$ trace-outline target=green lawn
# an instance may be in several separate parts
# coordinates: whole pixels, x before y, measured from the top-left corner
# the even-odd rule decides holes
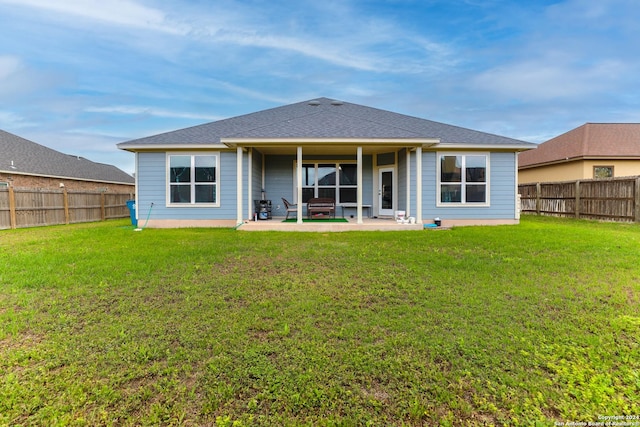
[[[319,233],[245,232],[225,229],[133,230],[126,221],[0,231],[0,425],[208,425],[212,426],[521,425],[604,421],[606,416],[640,416],[640,226],[523,216],[520,226],[470,227],[439,231]]]

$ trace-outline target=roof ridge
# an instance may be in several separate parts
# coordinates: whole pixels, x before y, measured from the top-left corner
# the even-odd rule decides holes
[[[251,127],[248,127],[238,132],[252,131],[263,128],[270,127],[276,124],[283,123],[287,122],[293,119],[297,119],[305,117],[310,117],[319,114],[323,111],[320,110],[314,111],[313,110],[309,113],[292,115],[282,120],[275,121],[262,124]],[[229,120],[260,113],[265,112],[271,110],[276,110],[280,108],[291,107],[303,104],[307,104],[311,106],[320,106],[323,104],[311,104],[315,101],[324,100],[335,101],[335,100],[321,97],[283,106],[276,107],[244,115],[229,118]],[[227,138],[232,137],[238,134],[237,132],[229,135],[223,136],[221,138]],[[293,112],[295,110],[292,108]]]
[[[580,153],[581,155],[585,155],[590,144],[589,143],[590,128],[591,123],[585,123],[584,128],[584,132],[583,137],[581,141]]]
[[[352,105],[361,108],[368,108],[379,111],[388,115],[389,111],[383,110],[352,103],[337,100],[331,98],[321,97],[290,105],[305,104],[320,108],[307,114],[300,114],[275,122],[271,122],[250,128],[244,129],[241,132],[251,131],[272,126],[279,123],[285,123],[291,120],[314,116],[325,113],[345,116],[346,117],[352,118],[379,125],[397,129],[414,134],[418,137],[421,136],[414,130],[392,124],[374,120],[354,114],[350,114],[343,109],[343,111],[335,110],[329,110],[329,108],[334,107],[338,108],[346,104]],[[322,100],[331,101],[330,105],[322,104],[314,104],[314,101],[320,101]],[[415,119],[424,120],[399,113],[391,112],[392,113]],[[232,137],[237,134],[228,135],[227,137]],[[334,103],[339,101],[339,104]]]
[[[416,134],[418,138],[420,135],[414,130],[406,128],[408,127],[399,126],[395,124],[381,122],[369,118],[357,116],[352,114],[348,114],[348,112],[343,111],[335,114],[341,114],[348,117],[354,118],[379,125],[390,127],[401,130],[407,132]],[[386,111],[384,110],[357,104],[347,102],[343,102],[343,104],[347,104],[355,106],[359,108],[366,108],[378,111],[382,113],[387,114],[391,111]],[[414,119],[425,120],[419,118],[407,115],[400,113],[392,112],[390,113]]]

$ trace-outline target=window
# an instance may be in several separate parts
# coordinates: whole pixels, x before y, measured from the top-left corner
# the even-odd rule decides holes
[[[596,178],[610,178],[614,176],[614,167],[612,166],[594,166],[593,171],[593,177]]]
[[[168,205],[218,205],[218,169],[219,154],[200,154],[196,155],[186,154],[172,154],[168,156]]]
[[[7,182],[0,182],[0,188],[7,188],[9,187],[9,183]]]
[[[336,203],[355,203],[357,200],[357,165],[354,163],[304,163],[302,167],[302,203],[306,203],[309,199],[314,197],[331,198],[336,200]]]
[[[438,188],[438,204],[449,205],[449,204],[466,205],[484,205],[488,204],[487,168],[488,162],[488,155],[484,154],[443,154],[439,155],[438,170],[439,179]]]

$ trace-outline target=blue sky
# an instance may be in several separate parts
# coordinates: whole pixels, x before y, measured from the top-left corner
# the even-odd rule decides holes
[[[542,142],[588,122],[640,122],[640,4],[635,0],[391,0],[385,1],[363,0],[188,0],[0,0],[0,128],[57,150],[114,165],[133,173],[133,154],[116,150],[119,142],[300,101],[325,96],[533,142]]]

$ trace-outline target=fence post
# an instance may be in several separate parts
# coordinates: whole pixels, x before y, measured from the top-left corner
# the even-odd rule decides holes
[[[575,187],[575,218],[579,220],[580,214],[580,180],[576,180]]]
[[[634,197],[635,195],[634,212],[634,221],[636,222],[640,222],[640,177],[635,178],[635,192]]]
[[[537,182],[536,185],[536,214],[539,215],[541,214],[541,186],[540,182]]]
[[[105,207],[105,193],[103,192],[101,192],[101,221],[105,221],[106,216]]]
[[[10,217],[10,226],[12,229],[16,229],[17,227],[16,209],[15,196],[13,187],[9,186],[8,188]]]
[[[64,209],[65,223],[67,226],[70,222],[69,210],[68,193],[66,188],[67,187],[63,188],[63,203]]]

